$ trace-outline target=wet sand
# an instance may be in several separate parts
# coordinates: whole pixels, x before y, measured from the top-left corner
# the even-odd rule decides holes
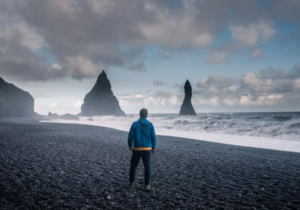
[[[0,209],[281,209],[300,209],[300,154],[298,153],[243,147],[165,136],[157,136],[157,151],[152,157],[152,189],[148,191],[143,190],[143,167],[141,161],[137,171],[136,187],[132,189],[127,187],[129,171],[130,153],[127,147],[127,132],[106,128],[83,125],[28,122],[31,124],[23,124],[0,121]]]

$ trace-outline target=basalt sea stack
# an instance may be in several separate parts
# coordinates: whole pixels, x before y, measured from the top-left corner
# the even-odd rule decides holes
[[[34,99],[28,92],[24,91],[21,89],[12,84],[6,83],[0,76],[0,117],[34,117],[35,113],[34,112]]]
[[[192,96],[192,88],[189,81],[187,80],[184,86],[185,93],[185,97],[182,105],[180,111],[180,115],[196,115],[196,113],[193,107],[191,102]]]
[[[99,76],[95,85],[90,92],[86,95],[84,99],[84,103],[81,108],[81,116],[96,116],[105,115],[124,116],[125,114],[121,109],[119,105],[119,103],[117,99],[113,94],[112,90],[111,89],[111,84],[107,77],[107,76],[104,70],[103,71]]]

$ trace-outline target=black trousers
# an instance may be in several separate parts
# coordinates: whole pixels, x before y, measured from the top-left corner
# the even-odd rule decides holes
[[[131,159],[130,170],[130,182],[134,182],[136,169],[138,166],[140,159],[142,158],[145,170],[145,185],[149,185],[150,183],[151,162],[151,151],[135,151],[133,150]]]

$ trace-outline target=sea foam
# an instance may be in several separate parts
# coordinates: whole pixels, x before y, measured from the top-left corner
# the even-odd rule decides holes
[[[175,114],[156,114],[150,115],[148,119],[155,125],[156,134],[160,135],[180,137],[214,142],[235,145],[252,147],[287,151],[300,152],[300,117],[299,113],[218,113],[214,114],[200,114],[197,116],[179,116]],[[88,121],[89,117],[80,117],[80,121],[58,120],[47,121],[49,122],[64,123],[73,123],[107,127],[125,131],[129,131],[132,122],[138,119],[138,115],[128,115],[123,117],[107,116],[96,116],[91,118],[95,121]]]

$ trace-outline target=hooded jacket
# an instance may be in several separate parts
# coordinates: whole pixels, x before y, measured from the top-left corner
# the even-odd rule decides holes
[[[130,129],[128,137],[128,144],[129,148],[132,148],[132,141],[134,145],[133,150],[138,151],[142,151],[155,149],[156,147],[156,137],[154,127],[152,123],[150,122],[145,118],[141,118],[137,121],[133,122],[133,123]]]

